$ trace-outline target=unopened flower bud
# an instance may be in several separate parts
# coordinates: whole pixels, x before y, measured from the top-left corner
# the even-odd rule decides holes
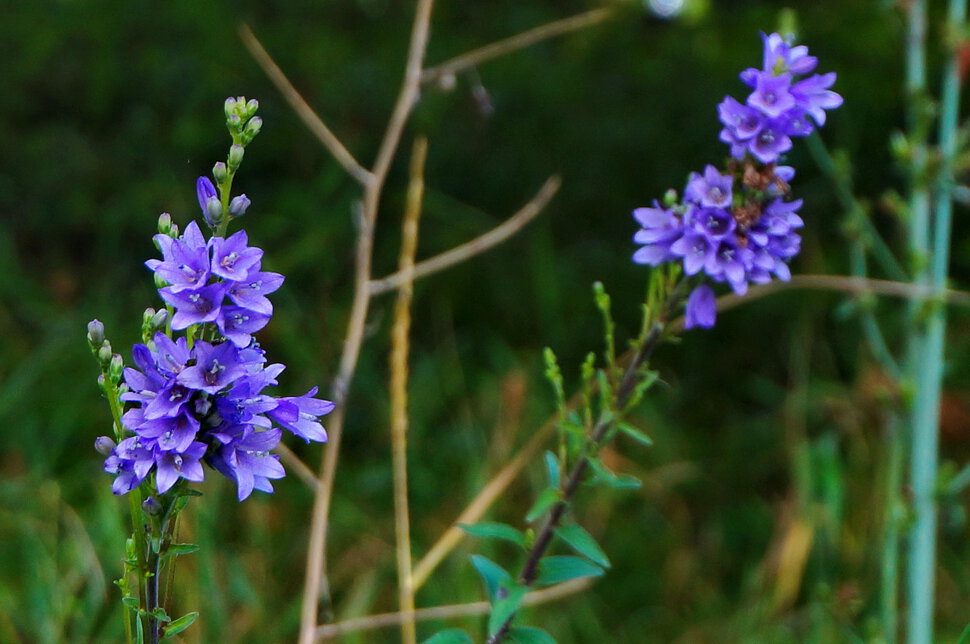
[[[668,189],[665,193],[663,199],[663,204],[667,207],[673,207],[677,202],[678,198],[677,191],[673,189]]]
[[[260,132],[262,125],[262,119],[257,116],[249,120],[246,126],[244,135],[247,141],[251,141]]]
[[[224,109],[225,115],[228,121],[235,112],[236,106],[236,99],[233,97],[228,97],[225,101],[224,105]]]
[[[102,365],[106,366],[110,363],[112,356],[112,348],[109,341],[105,341],[102,345],[98,351],[98,358]]]
[[[108,374],[114,382],[120,382],[124,368],[124,364],[122,356],[119,354],[113,354],[111,357],[108,368]]]
[[[160,234],[172,236],[172,230],[173,224],[171,215],[168,213],[162,213],[158,219],[158,230]]]
[[[87,338],[89,343],[92,347],[92,349],[98,349],[105,341],[105,329],[103,323],[96,319],[89,321],[87,328]]]
[[[155,313],[151,320],[151,325],[153,329],[159,329],[163,328],[166,324],[169,317],[169,313],[167,309],[161,309]]]
[[[142,325],[146,327],[151,325],[151,321],[156,312],[154,308],[149,307],[144,310],[143,314],[143,318]]]
[[[200,208],[205,216],[207,211],[209,198],[217,197],[217,191],[211,180],[207,177],[201,175],[197,180],[197,197]]]
[[[158,516],[163,512],[163,508],[160,502],[153,496],[150,496],[142,502],[142,508],[144,512],[150,516]]]
[[[241,165],[244,154],[244,149],[242,145],[235,144],[230,147],[228,158],[228,165],[230,169],[235,170]]]
[[[231,131],[239,131],[242,126],[242,120],[238,114],[233,113],[227,117],[227,125]]]
[[[116,444],[114,440],[107,436],[99,436],[94,442],[94,447],[97,452],[105,456],[109,456],[116,446]]]
[[[246,104],[246,113],[247,117],[251,117],[255,114],[258,109],[259,105],[258,101],[255,99],[250,99]]]
[[[105,378],[103,373],[98,375],[97,381],[99,388],[103,390],[105,389]]]
[[[218,197],[213,196],[208,199],[205,204],[204,215],[207,222],[210,226],[214,226],[222,219],[222,206]]]
[[[230,201],[229,210],[230,216],[237,217],[244,215],[251,203],[251,201],[244,193],[235,197]]]
[[[228,171],[227,167],[225,163],[220,161],[214,164],[212,171],[213,178],[219,183],[223,183],[228,177]]]

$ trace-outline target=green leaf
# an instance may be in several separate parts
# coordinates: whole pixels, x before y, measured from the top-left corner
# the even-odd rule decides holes
[[[539,565],[539,574],[536,583],[540,585],[551,585],[578,578],[602,575],[604,571],[601,567],[584,558],[572,556],[550,556],[543,559]]]
[[[601,482],[612,487],[619,489],[624,489],[637,488],[641,486],[641,481],[635,477],[628,475],[617,475],[608,469],[599,458],[589,456],[588,461],[590,466],[594,473],[594,482]]]
[[[556,640],[544,630],[532,627],[515,627],[509,630],[509,638],[520,644],[556,644]]]
[[[617,425],[618,430],[623,433],[644,445],[649,446],[653,445],[652,439],[635,427],[625,422],[622,422]]]
[[[136,611],[138,611],[140,607],[139,604],[139,600],[136,596],[129,595],[122,598],[122,603],[130,609]]]
[[[136,615],[135,622],[136,640],[136,644],[144,644],[144,633],[142,621],[141,617]]]
[[[184,543],[171,543],[168,548],[167,554],[174,555],[184,555],[196,552],[200,549],[200,546],[196,544]]]
[[[472,562],[485,584],[488,598],[490,602],[494,601],[501,586],[508,586],[512,584],[512,579],[510,574],[503,568],[494,562],[483,556],[479,555],[471,555]]]
[[[460,629],[447,629],[436,634],[424,641],[422,644],[473,644],[471,637],[464,631]]]
[[[508,589],[502,588],[507,592],[506,596],[494,603],[489,617],[488,626],[488,634],[492,635],[499,630],[504,623],[516,614],[520,607],[523,598],[527,590],[526,586],[516,585]]]
[[[539,495],[526,517],[526,522],[531,522],[540,517],[550,508],[560,500],[560,489],[551,487],[543,490]]]
[[[546,451],[544,456],[549,482],[549,486],[553,488],[559,488],[561,481],[561,470],[559,461],[556,455],[550,451]]]
[[[199,615],[198,611],[193,611],[173,621],[167,626],[164,629],[164,637],[170,637],[180,633],[192,625]]]
[[[575,525],[560,526],[554,533],[564,541],[578,553],[586,557],[602,567],[606,568],[610,567],[609,559],[592,536],[583,527]]]
[[[509,525],[496,522],[480,522],[472,525],[464,524],[457,524],[462,530],[471,535],[484,538],[492,538],[505,540],[516,544],[525,548],[526,539],[522,532]]]

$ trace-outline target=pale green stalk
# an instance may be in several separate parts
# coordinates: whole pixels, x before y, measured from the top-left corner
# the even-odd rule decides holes
[[[935,492],[938,464],[939,410],[942,383],[946,320],[946,310],[941,301],[934,301],[929,312],[922,341],[922,357],[916,364],[911,449],[911,476],[913,521],[908,566],[909,609],[908,644],[931,644],[933,640],[933,618],[937,513]],[[928,275],[931,286],[941,292],[946,286],[951,235],[953,168],[957,147],[960,81],[957,53],[955,49],[951,53],[944,76],[939,134],[941,164],[934,188],[934,217],[932,233],[932,261]],[[964,22],[966,11],[966,0],[950,0],[947,26],[949,35],[956,34]]]

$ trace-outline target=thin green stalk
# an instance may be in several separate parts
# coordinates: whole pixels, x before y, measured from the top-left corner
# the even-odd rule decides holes
[[[939,410],[943,371],[943,360],[946,324],[946,308],[939,302],[934,302],[927,319],[920,360],[916,367],[916,395],[913,408],[911,475],[913,521],[908,566],[909,605],[908,644],[930,644],[933,640],[933,618],[937,514],[935,490],[938,466]],[[942,291],[946,285],[951,237],[953,166],[956,153],[960,86],[957,52],[953,47],[944,75],[939,135],[941,165],[934,187],[934,217],[932,235],[932,262],[927,275],[934,290]],[[947,27],[949,35],[956,34],[964,21],[966,13],[966,0],[950,0]]]
[[[893,644],[897,641],[898,613],[900,530],[902,519],[902,505],[900,495],[903,473],[904,444],[899,433],[900,417],[892,410],[892,417],[887,420],[885,437],[887,448],[884,482],[884,518],[881,554],[880,615],[882,625],[882,634],[886,644]]]

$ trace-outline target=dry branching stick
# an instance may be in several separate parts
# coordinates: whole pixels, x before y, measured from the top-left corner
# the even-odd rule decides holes
[[[427,150],[427,138],[421,137],[414,141],[405,212],[402,229],[402,243],[399,262],[399,273],[403,275],[394,311],[394,321],[391,333],[390,382],[391,433],[394,506],[399,599],[399,607],[402,615],[401,634],[403,644],[416,644],[415,607],[411,552],[407,467],[407,442],[408,420],[407,394],[409,339],[411,321],[410,308],[413,290],[414,264],[418,234],[418,223],[421,212],[424,187],[424,169]]]
[[[274,84],[303,122],[349,174],[361,185],[366,186],[373,178],[371,172],[364,168],[360,164],[308,104],[302,96],[295,88],[256,37],[248,25],[242,24],[238,31],[240,38],[251,55]]]
[[[378,152],[370,178],[365,186],[355,260],[354,297],[338,374],[333,386],[336,408],[328,424],[329,444],[324,454],[319,477],[321,484],[316,491],[311,520],[302,608],[299,644],[313,644],[317,624],[320,594],[326,584],[326,563],[327,527],[344,420],[346,411],[346,394],[356,369],[364,334],[370,299],[368,286],[371,278],[373,242],[380,198],[391,162],[398,146],[404,126],[418,96],[422,68],[429,35],[432,0],[418,0],[412,30],[403,83]]]
[[[372,615],[317,627],[317,637],[321,640],[352,633],[399,625],[404,618],[401,612]],[[490,603],[485,601],[439,606],[417,609],[414,613],[415,621],[441,620],[489,614],[491,607]],[[585,590],[593,585],[593,578],[582,578],[568,581],[540,590],[530,592],[525,595],[522,601],[522,606],[534,606],[550,602]]]
[[[616,13],[614,8],[607,7],[593,10],[545,24],[463,54],[424,71],[421,80],[425,85],[455,74],[463,70],[554,37],[583,29],[603,21]]]
[[[540,214],[559,189],[562,180],[554,174],[543,185],[533,199],[508,219],[491,230],[459,246],[416,264],[413,269],[413,279],[419,279],[466,261],[488,250],[513,236]],[[397,288],[403,283],[404,275],[400,270],[384,278],[371,280],[369,287],[372,297]]]

